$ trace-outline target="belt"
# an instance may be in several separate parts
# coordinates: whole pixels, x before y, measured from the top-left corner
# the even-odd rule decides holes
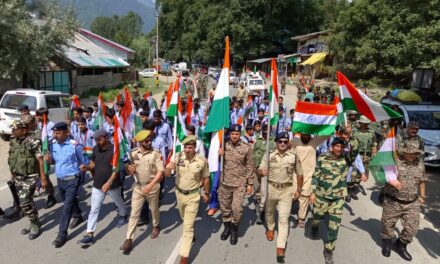
[[[199,189],[201,188],[197,188],[192,190],[184,190],[180,189],[177,185],[176,188],[176,190],[180,192],[180,193],[184,195],[188,195],[193,194],[199,192]]]
[[[386,197],[393,201],[403,204],[410,204],[416,201],[417,199],[417,197],[412,200],[408,201],[402,200],[388,194],[386,194],[385,197]]]
[[[272,186],[278,189],[282,189],[293,186],[293,183],[277,183],[270,181],[268,181]]]
[[[58,180],[63,181],[67,181],[72,180],[78,178],[78,175],[74,175],[70,176],[67,176],[62,178],[58,178]]]
[[[37,173],[28,175],[18,174],[16,172],[15,177],[24,178],[37,177],[38,175]]]

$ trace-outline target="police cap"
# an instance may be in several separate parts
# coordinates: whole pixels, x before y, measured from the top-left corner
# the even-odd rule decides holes
[[[54,131],[64,131],[68,130],[68,126],[67,123],[63,122],[59,122],[55,124],[52,129]]]

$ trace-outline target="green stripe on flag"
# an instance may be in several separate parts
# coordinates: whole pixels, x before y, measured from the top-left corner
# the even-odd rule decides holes
[[[319,125],[303,123],[302,122],[294,121],[292,127],[292,132],[297,132],[305,134],[315,135],[324,136],[333,135],[335,131],[335,125]]]

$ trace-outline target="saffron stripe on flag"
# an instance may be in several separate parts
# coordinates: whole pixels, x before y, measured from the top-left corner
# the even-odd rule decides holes
[[[307,114],[320,115],[332,115],[336,116],[337,114],[337,108],[333,105],[320,104],[304,102],[297,102],[295,109],[295,113],[299,112]]]

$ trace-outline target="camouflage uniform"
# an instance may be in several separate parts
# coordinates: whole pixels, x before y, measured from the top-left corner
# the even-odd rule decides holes
[[[28,135],[24,139],[12,138],[10,142],[10,146],[8,159],[8,163],[16,185],[20,202],[20,206],[25,215],[27,215],[30,221],[29,228],[22,231],[23,234],[37,235],[41,232],[40,227],[40,223],[38,219],[38,213],[33,198],[36,187],[36,183],[39,176],[40,170],[39,159],[42,159],[41,145],[41,141],[32,136]],[[15,121],[13,125],[14,129],[27,126],[21,121]]]
[[[259,210],[260,211],[264,210],[264,207],[266,198],[265,194],[265,190],[267,190],[267,177],[261,178],[258,174],[254,179],[254,198],[257,214]],[[266,140],[259,136],[256,141],[254,145],[253,152],[253,161],[256,169],[261,162],[266,151]],[[269,140],[269,151],[273,151],[275,148],[275,144],[274,139],[272,136]],[[262,188],[262,180],[264,185]]]
[[[320,222],[326,214],[329,214],[328,232],[325,244],[325,249],[330,252],[334,251],[343,210],[344,198],[347,194],[346,177],[349,166],[346,160],[343,156],[337,158],[331,153],[327,153],[318,158],[316,170],[312,178],[312,191],[316,196],[316,201],[314,205],[313,212],[312,227],[317,228]]]
[[[410,137],[405,130],[404,132],[398,134],[396,137],[396,144],[397,150],[399,157],[402,157],[402,150],[408,146],[409,145],[411,145],[420,150],[419,159],[423,161],[424,149],[424,144],[423,140],[420,136],[416,135],[415,137]]]
[[[225,143],[224,152],[224,163],[223,174],[220,181],[220,185],[218,190],[220,206],[222,213],[222,222],[230,222],[236,225],[240,222],[243,210],[242,206],[247,185],[253,185],[254,175],[254,164],[252,154],[252,149],[250,145],[240,140],[237,144],[232,144],[230,141]]]
[[[419,226],[419,222],[420,204],[417,199],[418,193],[418,183],[427,181],[427,178],[423,161],[417,161],[413,165],[401,160],[397,161],[398,169],[398,181],[402,184],[402,188],[398,190],[390,185],[385,186],[386,195],[383,206],[382,223],[382,228],[381,237],[384,239],[389,239],[395,237],[394,232],[395,226],[398,220],[401,219],[403,228],[402,232],[400,232],[399,237],[405,244],[412,242]]]
[[[198,94],[200,98],[205,99],[206,97],[206,93],[207,89],[208,79],[206,75],[205,74],[201,74],[199,75],[198,86]]]

